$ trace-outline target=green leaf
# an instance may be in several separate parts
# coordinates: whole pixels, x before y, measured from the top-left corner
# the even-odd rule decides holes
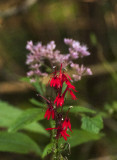
[[[5,102],[1,101],[0,102],[0,126],[3,127],[9,127],[13,122],[14,121],[15,121],[18,116],[22,113],[22,110],[19,109],[14,107],[11,105]]]
[[[73,147],[74,147],[81,144],[91,141],[100,139],[102,136],[102,134],[96,134],[92,133],[82,130],[73,130],[73,133],[72,133],[70,138],[68,139],[68,143],[70,143],[70,146]]]
[[[64,92],[67,86],[67,85],[64,81],[62,89],[62,94]]]
[[[21,154],[36,153],[37,155],[41,155],[41,151],[39,147],[31,138],[26,135],[22,133],[12,133],[4,132],[0,132],[0,151],[8,152],[23,153]]]
[[[94,116],[96,117],[91,118],[87,116],[82,117],[81,122],[82,120],[82,124],[81,128],[90,132],[95,133],[99,133],[99,132],[103,127],[103,121],[101,116],[99,115]]]
[[[11,127],[18,117],[26,111],[23,111],[15,107],[14,107],[11,105],[5,102],[1,101],[0,102],[0,127]],[[23,127],[23,129],[31,131],[36,132],[47,135],[49,135],[47,131],[44,129],[43,128],[39,123],[34,122],[32,123],[27,125]],[[41,115],[43,119],[44,116]]]
[[[71,132],[69,131],[68,133],[70,136],[67,141],[70,145],[70,147],[74,147],[87,142],[97,140],[99,139],[104,135],[100,133],[100,134],[91,133],[84,130],[78,130],[74,129],[73,132]],[[64,139],[61,139],[61,142],[65,142]]]
[[[20,80],[24,82],[26,82],[30,83],[30,78],[28,77],[22,77]]]
[[[42,158],[43,158],[48,155],[48,154],[52,152],[53,143],[50,143],[47,145],[46,146],[44,149],[43,153],[42,154]]]
[[[70,109],[70,113],[76,113],[74,114],[81,113],[90,113],[94,114],[97,113],[93,110],[85,107],[77,106],[72,106],[74,107]],[[63,108],[65,112],[69,109],[69,106],[66,106]]]
[[[40,102],[33,98],[29,100],[31,101],[30,102],[35,105],[39,107],[45,107],[46,105],[45,104]]]
[[[34,123],[29,124],[23,127],[22,129],[27,129],[29,131],[37,132],[46,136],[49,136],[49,134],[41,124],[39,123],[34,122]],[[21,128],[20,127],[20,129],[21,129]]]
[[[43,92],[44,94],[46,91],[46,85],[42,83],[41,84]]]
[[[41,109],[35,108],[32,109],[29,109],[24,111],[16,120],[14,124],[9,128],[9,131],[16,131],[20,129],[25,128],[23,127],[35,121],[44,119],[44,114]],[[44,129],[41,125],[39,126],[41,130],[45,130]]]
[[[31,84],[36,88],[37,92],[41,94],[42,96],[43,94],[43,92],[41,86],[38,81],[35,82]]]

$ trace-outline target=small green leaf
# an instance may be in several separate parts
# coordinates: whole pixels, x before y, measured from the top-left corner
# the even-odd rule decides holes
[[[81,122],[82,120],[82,124],[81,128],[90,132],[95,133],[99,133],[99,132],[103,127],[103,121],[101,116],[99,115],[94,116],[96,117],[91,118],[87,116],[82,117]]]
[[[23,153],[21,154],[36,153],[37,155],[41,155],[41,151],[39,147],[31,138],[26,135],[22,133],[12,133],[4,132],[0,132],[0,151],[8,152]]]
[[[29,109],[24,111],[16,120],[14,124],[9,128],[9,131],[16,131],[23,128],[27,125],[35,121],[44,119],[44,114],[41,109],[35,108],[31,109]],[[41,127],[40,125],[41,129],[43,129],[42,125]]]
[[[46,85],[42,83],[41,82],[42,89],[45,94],[46,91]]]
[[[67,86],[67,85],[64,81],[62,89],[62,94],[64,92]]]
[[[70,145],[70,147],[74,147],[87,142],[97,140],[99,139],[104,135],[100,133],[100,134],[91,133],[84,130],[78,130],[74,129],[73,132],[68,131],[70,132],[67,133],[71,136],[69,137],[68,137],[67,141]],[[60,141],[61,143],[65,143],[64,139],[62,137]]]
[[[90,113],[94,114],[97,113],[93,110],[85,107],[77,106],[72,106],[74,107],[70,109],[70,113],[75,113],[73,114],[82,113]],[[65,112],[69,109],[69,106],[66,106],[63,108]]]
[[[21,81],[30,83],[30,78],[28,77],[24,77],[20,79]]]
[[[42,158],[43,158],[48,155],[48,154],[52,152],[53,143],[50,143],[47,145],[46,146],[44,149],[43,153],[42,154]]]
[[[31,84],[36,88],[37,92],[41,94],[42,96],[43,94],[43,92],[41,86],[38,81],[35,82]]]
[[[40,102],[33,98],[29,100],[31,101],[30,102],[35,105],[39,107],[45,107],[46,105],[45,104]]]

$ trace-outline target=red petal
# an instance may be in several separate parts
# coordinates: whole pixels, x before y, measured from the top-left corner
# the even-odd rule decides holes
[[[51,130],[56,129],[58,128],[46,128],[46,130]]]
[[[47,120],[49,120],[51,115],[51,113],[52,112],[48,111],[48,115]]]
[[[71,136],[69,135],[68,135],[65,131],[64,133],[65,135],[69,137]]]
[[[47,109],[45,114],[44,117],[45,119],[48,115],[48,109]]]
[[[73,100],[74,100],[78,99],[76,97],[71,90],[69,90]]]
[[[65,136],[63,132],[61,132],[61,137],[62,135],[65,140],[66,141],[67,141],[67,137]]]
[[[72,80],[70,76],[66,73],[65,73],[70,80]]]
[[[54,119],[55,113],[54,115],[54,110],[52,110],[52,119]]]

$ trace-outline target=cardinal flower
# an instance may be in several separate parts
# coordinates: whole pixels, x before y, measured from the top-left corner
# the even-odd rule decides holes
[[[56,128],[48,128],[45,130],[51,130],[56,129],[57,131],[56,139],[58,139],[62,137],[67,141],[67,137],[69,137],[71,136],[66,133],[67,129],[65,129],[61,126],[60,126]]]
[[[60,71],[56,71],[56,67],[55,70],[53,73],[52,79],[49,81],[50,83],[51,88],[52,86],[58,89],[59,88],[61,87],[62,88],[64,82],[68,82],[70,79],[71,81],[71,78],[68,74],[63,72],[62,69],[62,65],[61,63]],[[58,73],[60,74],[57,74]],[[70,83],[71,82],[69,82],[69,83]]]
[[[72,90],[69,89],[69,91],[71,95],[73,100],[76,100],[77,99]]]
[[[52,115],[52,119],[54,119],[55,115],[54,109],[53,106],[48,106],[48,110],[47,108],[45,115],[44,116],[46,119],[46,116],[48,121]]]
[[[75,88],[67,79],[66,83],[68,88],[71,89],[73,89],[76,93],[77,91],[75,89]]]
[[[74,91],[78,92],[76,91],[74,86],[69,83],[68,84],[68,85],[62,95],[61,96],[61,92],[60,92],[54,101],[54,105],[56,102],[57,106],[57,107],[62,106],[63,106],[64,102],[64,98],[67,91],[69,91],[71,95],[73,100],[76,100],[77,99],[73,92],[70,88],[74,89]]]
[[[67,141],[67,137],[70,137],[70,135],[66,133],[67,129],[63,129],[63,127],[61,130],[61,128],[57,130],[57,140],[59,137],[63,137],[65,141]]]
[[[72,133],[71,126],[70,119],[66,117],[62,125],[62,128],[66,129],[69,128]]]
[[[54,105],[56,102],[58,108],[58,106],[63,106],[64,102],[64,95],[62,95],[62,96],[58,94],[58,95],[54,101]]]
[[[63,84],[63,83],[68,81],[72,79],[71,78],[67,73],[62,72],[62,63],[61,65],[59,74],[59,78],[61,81],[61,88]]]
[[[58,89],[59,87],[60,89],[60,80],[56,74],[55,77],[54,75],[50,82],[50,86],[52,87],[52,86]]]

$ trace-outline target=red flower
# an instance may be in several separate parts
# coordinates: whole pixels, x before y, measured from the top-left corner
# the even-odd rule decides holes
[[[50,84],[51,88],[52,86],[56,88],[60,88],[61,83],[60,85],[60,80],[56,75],[51,79]]]
[[[51,88],[52,86],[58,89],[59,88],[61,87],[62,88],[63,83],[68,81],[72,79],[71,78],[67,73],[62,72],[62,65],[61,63],[60,71],[56,71],[56,67],[55,70],[55,72],[53,72],[53,76],[51,80],[49,81],[50,83]],[[59,72],[59,75],[57,75],[57,72]]]
[[[65,129],[61,126],[57,127],[59,128],[48,128],[45,130],[47,130],[57,129],[57,134],[56,139],[63,137],[67,142],[67,137],[69,137],[71,136],[66,133],[67,129]]]
[[[47,120],[49,120],[51,115],[53,120],[55,116],[55,115],[54,111],[53,106],[49,106],[49,107],[46,111],[45,116],[44,114],[45,119],[47,116]]]
[[[54,101],[54,105],[56,102],[58,108],[59,105],[60,106],[62,106],[64,103],[64,95],[60,96],[58,93],[58,95]]]
[[[67,142],[67,136],[70,137],[70,135],[66,133],[67,129],[63,130],[63,128],[61,131],[61,129],[57,131],[58,139],[60,134],[60,137],[63,137]]]
[[[69,89],[69,91],[71,95],[73,100],[76,100],[77,99],[72,90]]]
[[[59,77],[61,80],[61,88],[64,82],[69,82],[70,84],[69,80],[71,80],[71,77],[66,73],[62,72],[62,65],[61,63],[60,74],[59,72]]]
[[[69,128],[72,133],[71,126],[70,119],[66,117],[62,125],[62,128],[66,129]]]
[[[67,79],[66,83],[69,89],[73,89],[76,93],[77,91],[75,89],[75,88]]]

